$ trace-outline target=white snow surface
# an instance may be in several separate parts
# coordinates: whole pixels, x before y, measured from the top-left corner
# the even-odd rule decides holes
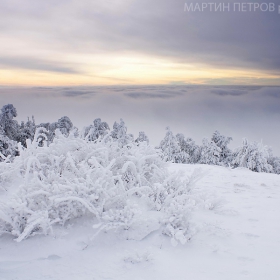
[[[243,168],[232,169],[218,166],[177,164],[169,164],[170,171],[182,170],[186,176],[190,175],[194,169],[200,168],[205,174],[196,184],[196,190],[205,200],[205,209],[199,208],[191,213],[190,224],[191,237],[186,244],[171,245],[170,238],[161,233],[155,216],[155,223],[145,224],[145,228],[141,228],[141,219],[135,228],[121,233],[117,231],[101,232],[95,239],[91,240],[97,229],[92,227],[93,221],[85,216],[74,220],[67,227],[55,226],[53,235],[37,235],[17,243],[12,235],[1,235],[0,240],[0,280],[97,280],[101,279],[124,280],[137,280],[144,279],[163,280],[168,279],[185,280],[240,280],[244,279],[261,280],[266,279],[273,280],[280,279],[280,176],[275,174],[255,173]],[[1,194],[3,199],[5,191],[1,190]],[[153,221],[150,216],[148,221]]]

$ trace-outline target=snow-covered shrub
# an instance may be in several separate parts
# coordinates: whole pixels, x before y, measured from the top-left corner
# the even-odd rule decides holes
[[[270,165],[268,161],[270,153],[269,152],[269,148],[261,143],[254,142],[250,143],[249,144],[248,140],[244,137],[242,147],[237,148],[233,154],[233,158],[232,163],[234,167],[245,167],[253,171],[258,172],[267,172],[269,173],[273,171],[273,169],[271,165]]]
[[[192,234],[191,230],[189,228],[189,219],[191,211],[196,207],[202,204],[204,208],[204,206],[201,200],[199,195],[193,193],[193,188],[195,184],[203,175],[200,170],[196,170],[187,180],[182,176],[180,176],[180,173],[171,175],[166,182],[163,188],[160,188],[159,196],[164,198],[160,207],[162,207],[164,213],[166,213],[164,221],[165,226],[163,232],[165,234],[171,237],[171,243],[175,246],[179,243],[184,244],[191,238]]]
[[[52,143],[40,147],[36,141],[42,131],[37,130],[33,143],[27,139],[27,148],[21,147],[20,154],[13,162],[5,163],[7,167],[14,171],[14,177],[18,177],[22,183],[19,187],[17,192],[0,204],[0,233],[10,233],[19,241],[36,234],[48,234],[52,232],[53,225],[58,224],[63,225],[72,219],[85,215],[90,215],[96,219],[99,229],[106,230],[114,228],[128,230],[140,219],[143,212],[158,213],[158,221],[161,226],[163,233],[171,237],[174,242],[179,241],[183,243],[188,239],[188,219],[190,210],[193,206],[191,190],[197,176],[186,179],[178,175],[170,175],[166,168],[166,164],[159,156],[156,150],[145,143],[131,143],[122,147],[108,135],[99,141],[89,141],[75,137],[73,132],[66,138],[58,129],[55,133],[55,137]]]
[[[1,129],[0,132],[0,163],[1,161],[5,161],[9,158],[11,158],[11,160],[14,156],[18,155],[17,143],[15,141],[11,140],[4,134],[1,133]]]

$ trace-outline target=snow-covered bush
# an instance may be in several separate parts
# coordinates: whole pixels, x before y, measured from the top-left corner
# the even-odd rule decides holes
[[[143,211],[151,213],[158,213],[158,220],[163,233],[171,237],[174,242],[186,242],[188,238],[188,220],[190,209],[193,207],[191,189],[197,176],[186,179],[177,175],[170,175],[166,168],[166,164],[159,156],[156,150],[145,143],[131,143],[122,147],[108,135],[103,140],[91,142],[77,137],[72,132],[67,138],[57,129],[53,143],[40,147],[36,141],[27,140],[27,148],[20,147],[20,154],[13,162],[0,163],[0,171],[3,163],[13,174],[13,179],[17,178],[22,182],[17,192],[0,204],[0,233],[10,233],[19,241],[36,234],[50,234],[54,224],[64,225],[70,220],[85,215],[90,215],[94,218],[100,229],[107,230],[114,228],[128,230],[141,218]],[[33,139],[38,139],[42,131],[38,131]]]
[[[14,156],[18,155],[17,143],[15,141],[11,140],[6,136],[3,133],[2,135],[0,130],[0,163],[1,161],[5,161],[9,158],[11,158],[11,160]]]
[[[269,148],[261,143],[254,142],[250,143],[249,144],[248,140],[244,137],[242,147],[237,148],[233,154],[233,158],[232,163],[234,167],[244,167],[248,168],[253,171],[258,172],[267,172],[269,173],[273,171],[273,167],[269,164],[268,160],[270,155],[269,150]]]

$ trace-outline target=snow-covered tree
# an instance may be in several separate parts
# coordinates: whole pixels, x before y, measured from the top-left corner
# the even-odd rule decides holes
[[[70,132],[73,127],[73,123],[71,121],[69,117],[65,116],[63,116],[63,117],[59,119],[57,123],[57,127],[63,135],[68,136]]]
[[[272,167],[273,171],[271,172],[278,174],[280,174],[280,157],[276,157],[272,156],[268,158],[268,162]]]
[[[44,145],[45,141],[48,146],[53,140],[55,135],[55,131],[58,127],[58,123],[56,122],[52,123],[42,123],[36,126],[36,127],[39,131],[42,127],[44,130],[44,134],[42,134],[40,135],[40,139],[35,139],[36,142],[37,140],[40,144],[40,146]]]
[[[232,159],[232,153],[230,149],[228,148],[228,144],[232,141],[232,137],[227,137],[220,134],[219,131],[215,131],[212,136],[211,140],[219,147],[221,151],[220,156],[220,163],[223,164],[227,165]]]
[[[20,132],[20,126],[19,126],[17,121],[13,119],[13,118],[17,116],[17,112],[15,107],[11,104],[7,104],[2,107],[0,117],[0,161],[6,160],[5,159],[9,156],[13,156],[11,157],[18,155],[17,143],[15,142],[19,140]]]
[[[23,121],[22,121],[20,126],[18,135],[17,140],[19,142],[25,147],[26,147],[26,140],[29,139],[33,140],[34,138],[36,127],[35,120],[33,116],[31,121],[28,117],[28,121],[26,123]]]
[[[194,143],[196,142],[191,138],[189,138],[185,139],[184,135],[180,133],[181,134],[177,134],[176,136],[180,150],[181,156],[183,159],[182,163],[192,163],[190,164],[196,163],[199,161],[200,155],[200,147]]]
[[[135,141],[136,143],[147,142],[145,143],[149,144],[149,139],[145,133],[146,132],[141,131],[140,133],[139,131],[139,135],[138,137]]]
[[[197,163],[199,162],[201,154],[201,149],[199,145],[197,145],[193,139],[188,137],[186,140],[186,151],[190,156],[189,160],[191,161],[188,163],[193,163],[191,164]]]
[[[17,112],[15,107],[11,104],[7,104],[2,107],[0,117],[0,126],[3,134],[9,138],[10,139],[16,141],[18,140],[19,129],[19,125],[17,121],[12,119],[17,116]]]
[[[221,154],[221,150],[216,144],[214,141],[209,141],[208,139],[204,138],[202,142],[203,144],[201,148],[201,154],[200,158],[199,163],[204,164],[214,165],[218,165],[220,164]]]
[[[190,154],[187,153],[186,141],[184,135],[182,134],[177,134],[176,137],[177,143],[179,147],[179,151],[177,156],[176,157],[176,162],[181,163],[190,163]]]
[[[43,132],[45,133],[40,135],[40,139],[36,139],[36,141],[40,142],[40,145],[43,145],[44,140],[45,142],[46,140],[47,144],[52,143],[55,136],[55,132],[57,128],[63,135],[67,137],[73,127],[73,125],[69,117],[65,116],[61,118],[56,122],[52,123],[41,123],[40,125],[36,126],[38,129],[43,128],[47,130]]]
[[[237,148],[233,154],[233,158],[232,163],[234,167],[245,167],[253,171],[258,172],[272,172],[274,168],[270,165],[268,161],[269,157],[269,148],[261,143],[254,142],[250,143],[248,141],[245,137],[244,139],[241,147]]]
[[[101,137],[102,138],[107,134],[110,129],[108,124],[106,123],[108,122],[102,122],[100,118],[98,118],[93,121],[93,125],[87,126],[84,131],[84,137],[90,141],[94,141]]]
[[[118,142],[119,147],[123,147],[134,141],[133,138],[134,138],[132,134],[127,134],[127,128],[123,120],[124,119],[120,119],[120,123],[115,122],[113,126],[113,129],[110,134],[113,139],[113,140]]]
[[[166,161],[170,161],[176,163],[181,160],[180,156],[180,147],[176,138],[173,134],[169,127],[167,127],[166,130],[166,134],[164,138],[160,143],[160,144],[159,148],[161,149],[163,157]]]
[[[75,126],[74,125],[71,131],[73,133],[74,137],[78,138],[80,134],[79,129]]]

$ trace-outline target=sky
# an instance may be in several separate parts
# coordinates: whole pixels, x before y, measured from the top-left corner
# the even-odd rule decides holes
[[[232,148],[241,145],[243,136],[252,141],[261,141],[271,147],[280,156],[279,138],[280,108],[280,15],[278,11],[279,0],[268,1],[276,8],[272,11],[263,11],[266,7],[250,11],[246,1],[229,0],[225,2],[200,0],[194,1],[184,0],[47,0],[0,0],[0,106],[11,103],[18,109],[17,121],[26,120],[28,116],[35,116],[37,124],[41,122],[54,122],[66,114],[78,128],[91,124],[95,118],[100,117],[111,126],[122,117],[125,121],[129,131],[136,136],[142,130],[148,134],[153,144],[157,145],[164,135],[166,126],[170,126],[174,133],[181,132],[201,143],[202,138],[210,136],[216,129],[225,135],[233,137]],[[185,9],[192,3],[201,9],[203,4],[215,3],[230,6],[230,10],[210,11],[209,6],[203,11]],[[246,5],[245,10],[234,10],[234,3],[242,3]],[[253,0],[253,4],[263,4],[261,0]]]
[[[233,5],[237,0],[229,0],[225,2],[216,1],[148,0],[47,0],[0,0],[0,85],[44,86],[113,85],[201,84],[226,85],[280,85],[280,35],[280,15],[278,11],[279,0],[275,0],[275,11],[264,12],[259,9],[249,12],[233,11]],[[203,2],[231,4],[230,10],[214,12],[207,9],[202,12],[185,10],[185,4],[197,3],[201,6]],[[263,1],[254,0],[248,2],[262,3]]]

